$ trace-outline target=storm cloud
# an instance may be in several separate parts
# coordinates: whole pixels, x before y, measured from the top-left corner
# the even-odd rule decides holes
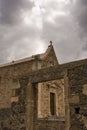
[[[30,56],[39,53],[44,52],[49,44],[50,39],[51,40],[53,41],[53,45],[57,55],[59,62],[62,63],[71,61],[76,60],[87,57],[87,27],[87,0],[36,0],[0,0],[0,63],[9,62],[9,61]]]
[[[87,0],[76,0],[74,5],[73,6],[73,14],[75,17],[77,22],[79,23],[80,27],[83,27],[81,28],[85,30],[83,31],[87,31]]]
[[[82,48],[80,52],[80,56],[78,57],[86,58],[87,56],[87,51],[86,53],[87,49],[87,0],[75,0],[75,4],[73,5],[72,14],[74,17],[76,23],[78,23],[79,27],[79,33],[81,40],[80,39],[81,43]]]
[[[0,0],[0,23],[3,24],[9,24],[11,27],[11,24],[18,24],[16,23],[21,22],[21,14],[23,10],[28,10],[32,8],[33,4],[34,3],[27,0]]]

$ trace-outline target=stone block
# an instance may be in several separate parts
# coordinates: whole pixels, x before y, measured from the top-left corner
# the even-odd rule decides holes
[[[77,104],[81,101],[79,101],[79,96],[77,95],[72,95],[69,99],[69,103],[73,104]]]

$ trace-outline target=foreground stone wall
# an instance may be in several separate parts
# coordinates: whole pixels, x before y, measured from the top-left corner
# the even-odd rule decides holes
[[[26,130],[26,87],[28,83],[29,82],[25,79],[15,79],[14,77],[18,75],[26,75],[24,74],[29,73],[35,69],[34,66],[35,68],[34,63],[36,63],[32,61],[30,62],[22,63],[18,64],[14,64],[10,66],[5,66],[1,68],[0,69],[0,129],[3,130]],[[27,69],[28,68],[30,69]]]
[[[35,130],[65,130],[65,121],[58,119],[60,120],[54,120],[56,119],[52,120],[46,119],[40,120],[39,118],[38,122],[35,123]]]
[[[68,72],[69,82],[69,97],[70,113],[70,130],[86,130],[87,128],[87,65],[81,65],[79,66],[69,70]]]
[[[18,97],[18,100],[16,100],[12,101],[11,103],[11,107],[7,108],[6,109],[6,105],[5,108],[0,109],[0,126],[1,130],[26,130],[26,91],[25,87],[27,84],[28,83],[27,80],[20,80],[20,88],[17,89],[17,91],[15,91],[16,97]],[[15,95],[14,98],[15,99]]]

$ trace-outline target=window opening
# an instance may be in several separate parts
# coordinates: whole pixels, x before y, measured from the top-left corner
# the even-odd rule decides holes
[[[51,115],[55,115],[56,113],[56,104],[55,93],[50,93],[50,109]]]
[[[75,114],[79,114],[80,108],[81,107],[76,107],[75,110]]]

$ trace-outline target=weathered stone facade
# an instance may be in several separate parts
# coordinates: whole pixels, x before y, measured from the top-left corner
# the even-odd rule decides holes
[[[56,109],[55,112],[55,116],[60,117],[65,117],[65,109],[64,94],[64,80],[62,79],[58,80],[48,81],[47,82],[39,83],[38,86],[38,117],[41,118],[51,117],[52,116],[50,110],[50,93],[54,93],[55,95],[55,103],[56,101],[55,106],[56,104],[55,109]]]
[[[13,61],[13,62],[5,65],[1,65],[0,68],[0,130],[86,130],[87,128],[87,77],[87,60],[78,61],[70,63],[59,65],[52,45],[50,45],[45,53],[33,56],[32,57],[17,61]]]

